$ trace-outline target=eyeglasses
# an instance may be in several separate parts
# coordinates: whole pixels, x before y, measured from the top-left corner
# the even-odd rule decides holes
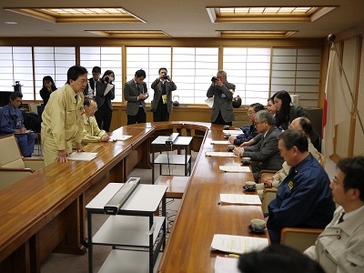
[[[248,111],[247,114],[248,116],[256,114],[254,113],[256,112],[252,112]]]
[[[331,183],[336,184],[334,185],[339,185],[338,180],[336,176],[335,176],[331,179]]]

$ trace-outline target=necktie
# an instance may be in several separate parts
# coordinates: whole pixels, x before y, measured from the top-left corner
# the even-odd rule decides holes
[[[138,96],[141,92],[139,84],[136,84],[138,93]]]
[[[343,216],[344,218],[345,212],[342,212],[342,213],[338,221],[338,223],[340,223],[344,221]]]

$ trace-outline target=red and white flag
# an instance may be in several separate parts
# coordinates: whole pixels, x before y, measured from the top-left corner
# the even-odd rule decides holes
[[[335,126],[345,120],[350,119],[350,111],[351,103],[348,102],[345,95],[349,95],[350,93],[349,88],[346,82],[340,63],[340,59],[333,44],[331,47],[330,52],[327,73],[325,88],[325,98],[322,125],[323,129],[322,152],[325,158],[326,159],[335,153],[334,151]]]

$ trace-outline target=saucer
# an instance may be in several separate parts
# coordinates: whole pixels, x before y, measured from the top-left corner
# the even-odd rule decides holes
[[[248,227],[248,229],[250,233],[259,234],[264,234],[266,232],[266,228],[265,228],[261,231],[254,231],[251,226],[250,224]]]
[[[257,190],[255,189],[247,189],[244,185],[243,188],[245,191],[253,192]]]

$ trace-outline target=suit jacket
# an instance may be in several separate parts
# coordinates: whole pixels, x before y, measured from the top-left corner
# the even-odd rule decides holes
[[[113,109],[111,101],[112,100],[115,98],[115,88],[114,84],[112,88],[105,96],[104,93],[106,89],[109,84],[106,84],[102,82],[97,82],[96,92],[95,97],[95,99],[98,105],[98,108],[101,108],[105,103],[107,104],[109,109],[112,111]]]
[[[325,229],[318,237],[315,245],[307,249],[304,253],[319,262],[319,263],[327,273],[331,272],[335,273],[346,272],[355,273],[364,272],[364,219],[363,215],[364,211],[364,207],[361,207],[355,214],[346,219],[342,222],[338,224],[338,220],[344,210],[341,206],[336,209],[332,221],[327,225]]]
[[[151,110],[152,112],[156,112],[159,102],[162,96],[162,83],[158,77],[151,85],[151,87],[154,91],[154,96],[152,101],[151,102]],[[174,82],[171,82],[167,81],[166,83],[165,81],[167,96],[167,110],[169,114],[172,113],[173,109],[172,100],[172,91],[176,90],[178,88],[177,87]]]
[[[232,103],[233,95],[235,89],[235,85],[226,81],[221,87],[215,85],[211,85],[208,90],[206,96],[209,98],[214,96],[214,103],[212,109],[211,118],[211,122],[215,122],[217,118],[220,111],[221,115],[225,122],[230,122],[235,120]]]
[[[140,104],[146,114],[146,110],[145,101],[143,100],[138,100],[137,98],[138,94],[137,85],[133,79],[124,84],[124,98],[127,102],[127,104],[126,111],[127,115],[134,116],[138,113],[140,106]],[[147,88],[145,83],[143,81],[143,83],[139,85],[140,91],[142,93],[147,93]]]
[[[95,82],[92,77],[88,79],[88,85],[87,83],[85,90],[84,88],[84,92],[83,92],[85,97],[89,97],[88,96],[90,92],[93,93],[93,96],[97,95],[95,93],[91,91],[91,89],[94,90]],[[99,86],[99,84],[101,84],[100,80],[99,79],[96,83],[97,87],[96,85],[96,91]]]
[[[260,167],[262,169],[270,169],[277,170],[281,169],[281,167],[284,161],[279,152],[278,147],[278,136],[281,132],[276,126],[272,125],[264,138],[262,137],[259,142],[255,145],[244,148],[244,152],[243,157],[250,157],[254,161],[259,161],[262,163]]]
[[[88,83],[83,93],[85,97],[89,97],[91,91],[93,97],[96,101],[98,105],[98,108],[100,108],[106,103],[109,109],[112,111],[113,109],[111,101],[115,98],[115,85],[104,97],[104,93],[106,88],[108,84],[106,84],[100,80],[96,81],[96,92],[94,92],[95,90],[95,82],[92,78],[88,78]],[[93,91],[90,90],[92,89]]]

